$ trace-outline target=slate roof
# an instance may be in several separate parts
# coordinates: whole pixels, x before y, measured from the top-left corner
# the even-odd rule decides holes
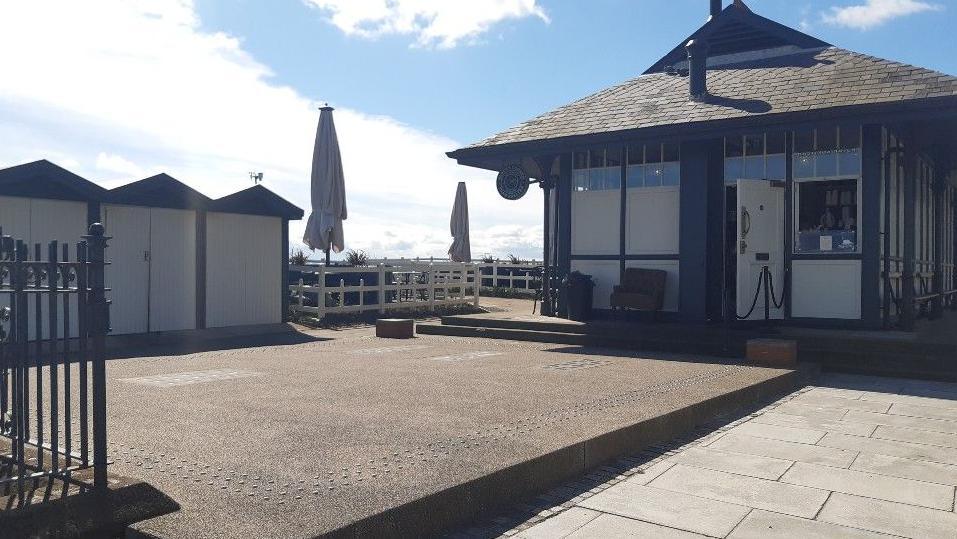
[[[788,55],[708,68],[707,80],[710,97],[703,102],[689,100],[687,76],[664,73],[649,73],[604,90],[552,111],[469,146],[473,148],[670,125],[732,119],[860,105],[887,104],[910,100],[957,97],[957,77],[926,69],[874,57],[834,47],[827,47]]]
[[[223,212],[275,216],[293,220],[303,219],[304,211],[268,189],[260,185],[256,185],[213,201],[209,205],[210,211],[219,211]]]
[[[84,201],[98,200],[106,194],[105,189],[45,159],[0,169],[0,195],[5,196],[34,197],[65,200]]]
[[[211,201],[208,197],[165,173],[157,175],[112,189],[109,193],[108,200],[114,203],[178,209],[201,209],[206,207]]]

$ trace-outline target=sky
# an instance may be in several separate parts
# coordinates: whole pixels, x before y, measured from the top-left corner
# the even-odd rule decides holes
[[[450,243],[449,218],[457,181],[468,183],[473,255],[541,257],[541,191],[533,188],[521,201],[507,202],[496,195],[493,173],[456,165],[445,153],[640,73],[706,21],[709,0],[94,0],[76,1],[0,0],[0,159],[0,168],[46,158],[108,188],[165,172],[214,198],[251,186],[249,171],[264,172],[264,185],[308,211],[310,166],[319,104],[332,104],[343,156],[349,212],[345,227],[346,249],[361,249],[374,257],[444,256]],[[951,28],[957,27],[957,1],[943,0],[745,0],[755,12],[844,48],[956,74],[957,60]],[[300,247],[304,221],[291,223],[291,248]]]

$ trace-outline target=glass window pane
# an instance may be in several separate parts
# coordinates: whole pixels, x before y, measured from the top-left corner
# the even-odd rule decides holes
[[[617,190],[620,189],[621,170],[620,166],[605,167],[605,179],[604,188]]]
[[[619,147],[614,147],[606,150],[606,159],[605,166],[610,167],[620,166],[622,162],[622,155],[621,157],[622,149]]]
[[[814,150],[814,140],[813,136],[814,134],[813,130],[807,129],[809,130],[799,130],[794,132],[794,152],[809,152]]]
[[[675,162],[679,161],[679,145],[673,143],[669,144],[667,143],[663,145],[663,161],[668,162]]]
[[[630,145],[627,150],[628,154],[628,165],[639,165],[644,163],[644,146],[640,144],[635,145]]]
[[[604,169],[589,169],[589,190],[595,191],[604,189]]]
[[[748,156],[764,155],[764,135],[747,135],[744,142],[745,148],[745,155]]]
[[[829,128],[823,128],[817,129],[816,150],[823,151],[833,150],[837,149],[837,127],[831,127]]]
[[[857,149],[841,151],[838,155],[838,159],[839,175],[859,175],[861,171],[860,149]]]
[[[840,127],[840,149],[853,149],[860,148],[861,143],[860,138],[860,127],[855,125],[844,125]]]
[[[795,221],[795,250],[799,252],[857,252],[857,180],[840,180],[838,181],[811,181],[798,184],[798,209]]]
[[[573,160],[573,169],[583,169],[588,168],[588,157],[587,152],[575,152]]]
[[[795,155],[793,161],[793,174],[795,178],[809,178],[814,176],[814,168],[815,160],[813,155],[805,154]]]
[[[743,178],[750,179],[764,179],[765,175],[764,164],[765,160],[763,155],[759,155],[761,156],[749,157],[744,158],[744,169]]]
[[[599,168],[604,167],[605,163],[604,155],[605,155],[604,150],[590,150],[589,153],[589,168]]]
[[[644,186],[644,165],[633,165],[627,167],[627,188],[639,188]]]
[[[824,177],[837,176],[837,154],[834,152],[829,152],[816,155],[816,170],[815,175],[818,177]]]
[[[645,153],[646,163],[657,163],[661,162],[661,144],[647,144]]]
[[[786,156],[783,154],[775,154],[773,155],[768,155],[766,163],[766,178],[772,180],[782,180],[786,179]]]
[[[661,163],[656,163],[658,164],[647,165],[645,172],[645,187],[656,187],[662,184],[663,169]]]
[[[724,174],[725,182],[729,184],[734,184],[739,179],[743,178],[743,158],[737,157],[733,158],[725,158],[725,170]]]
[[[785,132],[771,132],[766,134],[766,154],[781,154],[785,153]]]
[[[743,148],[742,137],[738,136],[733,137],[725,137],[725,157],[739,157],[743,156]]]
[[[581,191],[588,190],[589,186],[588,175],[587,169],[578,169],[573,171],[572,175],[573,181],[573,188],[577,191]]]
[[[661,181],[663,186],[677,186],[680,182],[680,164],[676,161],[671,161],[662,164],[662,176]]]

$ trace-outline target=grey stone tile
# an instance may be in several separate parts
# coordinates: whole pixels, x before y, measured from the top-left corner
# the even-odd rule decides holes
[[[860,398],[869,402],[910,404],[922,406],[938,407],[952,410],[957,408],[957,400],[950,398],[920,396],[903,394],[881,393],[867,393]]]
[[[949,420],[957,421],[957,409],[944,408],[940,407],[911,404],[894,402],[887,413],[897,415]]]
[[[887,414],[858,411],[851,410],[846,414],[844,420],[853,422],[874,423],[881,425],[886,425],[900,427],[907,427],[947,433],[957,433],[957,421],[952,421],[919,417],[915,417]]]
[[[713,443],[709,447],[720,450],[812,463],[845,468],[849,466],[857,454],[857,450],[843,450],[839,448],[824,447],[813,445],[744,436],[738,436],[728,435]],[[827,434],[822,440],[827,439]]]
[[[517,535],[524,539],[549,539],[567,536],[601,515],[601,512],[579,507],[575,507],[565,511],[534,526]]]
[[[717,537],[722,537],[728,534],[747,513],[749,508],[733,504],[682,493],[624,482],[584,501],[580,506],[595,510],[642,520],[661,525]]]
[[[790,401],[790,403],[807,405],[825,408],[829,408],[853,410],[857,410],[882,413],[887,411],[890,406],[890,402],[882,402],[871,400],[862,400],[868,395],[864,394],[860,399],[849,399],[833,395],[821,394],[816,394],[809,392],[802,395]]]
[[[671,459],[675,462],[687,465],[767,479],[776,480],[792,465],[793,461],[748,454],[722,451],[711,448],[689,448]]]
[[[751,422],[791,427],[803,428],[863,436],[870,436],[876,428],[876,424],[857,423],[840,420],[822,420],[774,412],[769,412],[754,418]]]
[[[851,469],[898,477],[913,479],[948,485],[957,485],[957,466],[925,461],[920,461],[899,457],[867,453],[861,453],[852,465]]]
[[[878,427],[872,436],[881,439],[902,441],[947,447],[957,448],[957,434],[936,432],[919,429],[899,427],[894,427],[882,425]]]
[[[771,425],[753,422],[749,422],[738,426],[730,430],[730,434],[743,435],[810,444],[814,444],[824,436],[825,431],[785,426]]]
[[[814,397],[818,395],[830,397],[836,397],[848,399],[858,399],[865,393],[863,390],[828,387],[815,387],[801,395]]]
[[[868,497],[950,511],[954,497],[954,487],[910,479],[901,478],[854,470],[839,469],[804,463],[797,463],[780,478],[782,482]]]
[[[690,494],[740,505],[808,518],[813,518],[829,495],[827,491],[717,471],[691,467],[678,464],[652,482],[648,486]]]
[[[686,539],[700,539],[706,537],[702,535],[618,516],[605,514],[600,516],[575,532],[567,537],[578,539],[607,539],[628,538],[633,539],[637,538]]]
[[[669,459],[665,459],[646,467],[644,466],[640,467],[641,473],[635,473],[623,482],[641,485],[645,485],[672,467],[675,464]]]
[[[917,539],[953,539],[957,528],[957,514],[950,511],[944,511],[838,493],[833,493],[818,516],[817,520],[888,534]]]
[[[950,464],[957,464],[957,449],[940,447],[913,443],[860,437],[834,433],[829,433],[818,442],[819,446],[892,456]]]
[[[794,538],[807,539],[830,539],[839,537],[849,539],[875,539],[886,538],[885,535],[828,523],[759,510],[755,509],[751,512],[728,537],[732,539],[790,539]]]
[[[843,418],[847,411],[846,409],[840,409],[816,406],[791,401],[781,405],[773,410],[778,413],[798,416],[812,419],[825,420],[839,420]]]

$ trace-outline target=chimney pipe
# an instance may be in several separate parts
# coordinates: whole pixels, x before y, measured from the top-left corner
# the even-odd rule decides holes
[[[689,87],[690,97],[694,100],[702,100],[708,95],[707,84],[707,69],[708,47],[705,41],[698,39],[692,39],[686,45],[686,50],[688,55],[689,77]]]
[[[722,4],[723,4],[722,0],[711,0],[710,5],[710,16],[713,18],[717,16],[723,9]]]

